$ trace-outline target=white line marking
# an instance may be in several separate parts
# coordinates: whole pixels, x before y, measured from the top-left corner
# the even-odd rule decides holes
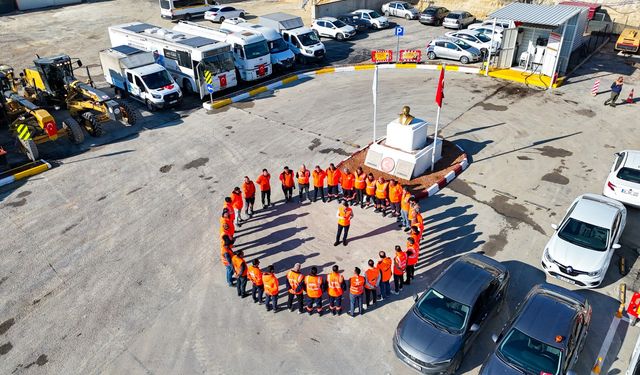
[[[602,371],[605,367],[606,354],[607,354],[616,332],[619,324],[622,319],[615,317],[612,322],[598,354],[595,361],[599,358],[603,359],[601,366]],[[599,375],[592,371],[591,371],[591,375]]]

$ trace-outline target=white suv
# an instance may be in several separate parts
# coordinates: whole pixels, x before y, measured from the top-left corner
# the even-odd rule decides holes
[[[328,37],[333,38],[337,40],[342,40],[349,39],[355,36],[356,32],[355,28],[347,24],[342,21],[332,17],[325,17],[314,20],[310,28],[315,31],[318,36]]]
[[[603,194],[608,197],[612,198],[628,205],[640,208],[640,151],[625,150],[616,154],[616,160],[615,160],[603,189]]]
[[[404,18],[408,20],[417,19],[419,18],[419,13],[417,9],[410,4],[404,1],[394,1],[382,5],[381,10],[387,18],[391,15],[398,17]]]
[[[360,9],[350,13],[359,19],[360,19],[368,23],[370,28],[377,29],[383,29],[389,27],[389,23],[387,18],[381,15],[377,12],[373,10],[367,9]]]

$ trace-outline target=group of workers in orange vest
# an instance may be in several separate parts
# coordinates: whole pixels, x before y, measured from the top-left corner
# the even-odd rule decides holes
[[[294,312],[294,301],[297,302],[299,313],[316,311],[322,315],[322,296],[326,290],[328,297],[328,309],[334,316],[342,312],[342,294],[348,290],[350,298],[350,315],[355,316],[355,310],[363,314],[363,294],[367,308],[377,302],[379,288],[381,298],[389,298],[391,293],[398,294],[405,284],[409,284],[413,278],[420,251],[420,242],[425,229],[417,199],[395,180],[387,181],[381,177],[376,180],[371,173],[365,174],[360,167],[352,174],[346,167],[343,173],[332,164],[325,172],[317,165],[311,173],[304,165],[294,174],[287,166],[279,176],[286,202],[292,201],[294,175],[298,181],[299,197],[302,203],[304,191],[310,200],[316,202],[319,192],[322,200],[326,201],[324,194],[324,179],[327,178],[327,196],[329,201],[343,197],[338,212],[338,231],[334,245],[347,245],[347,236],[353,214],[350,203],[370,206],[372,200],[377,212],[386,213],[386,208],[391,206],[392,216],[397,216],[401,228],[410,233],[404,251],[401,246],[395,246],[395,256],[391,260],[383,250],[379,252],[380,260],[376,263],[371,259],[367,260],[369,268],[363,274],[357,266],[348,286],[337,265],[333,266],[332,272],[324,279],[314,265],[307,276],[302,274],[298,263],[287,273],[285,281],[288,294],[287,308]],[[254,182],[246,175],[242,187],[236,187],[225,200],[220,220],[221,260],[226,270],[226,280],[229,286],[236,286],[238,296],[244,298],[249,295],[246,291],[247,281],[251,280],[253,286],[251,294],[254,303],[264,303],[267,310],[277,312],[279,284],[273,264],[261,271],[259,259],[255,259],[247,267],[242,250],[233,252],[235,227],[243,224],[242,209],[248,218],[253,216],[256,190]],[[260,189],[263,208],[272,205],[270,193],[270,173],[264,169],[256,181]],[[309,182],[312,175],[314,186],[314,199],[310,197]],[[392,276],[394,284],[393,292],[390,285]],[[305,307],[304,298],[305,293],[308,301]],[[341,195],[338,186],[343,190]]]

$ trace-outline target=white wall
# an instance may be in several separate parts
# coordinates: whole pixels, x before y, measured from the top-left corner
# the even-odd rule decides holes
[[[64,5],[81,3],[82,0],[16,0],[17,8],[20,10],[26,10],[42,8],[46,7],[59,6]]]

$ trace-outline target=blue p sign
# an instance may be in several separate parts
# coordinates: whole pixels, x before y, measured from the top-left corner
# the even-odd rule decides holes
[[[213,93],[214,91],[214,86],[213,88],[212,84],[207,84],[206,87],[209,93]]]
[[[395,29],[395,36],[397,36],[399,37],[404,35],[404,27],[400,26],[396,26]]]

